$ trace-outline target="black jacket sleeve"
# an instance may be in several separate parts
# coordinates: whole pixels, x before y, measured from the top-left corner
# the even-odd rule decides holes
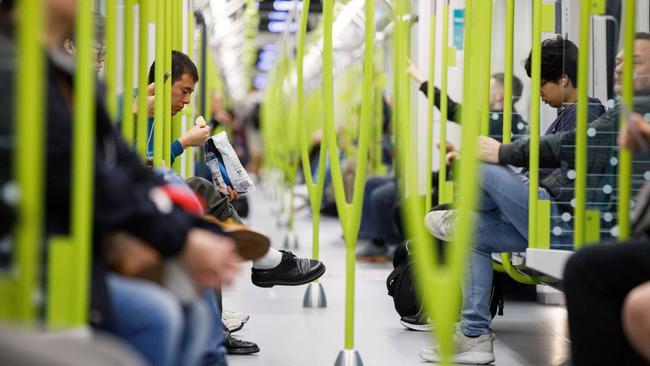
[[[541,137],[539,142],[540,160],[540,167],[551,168],[557,168],[563,166],[570,169],[575,168],[575,157],[576,129],[573,130]],[[587,126],[596,130],[595,136],[589,140],[589,146],[604,146],[612,144],[612,137],[617,128],[618,108],[613,108]],[[529,138],[524,138],[515,141],[509,144],[501,144],[499,151],[499,163],[504,164],[508,164],[521,167],[528,167],[530,150]]]
[[[448,116],[448,120],[460,123],[461,117],[461,104],[457,103],[447,96]],[[439,110],[441,103],[441,93],[440,88],[434,87],[434,104]],[[421,84],[419,89],[424,95],[428,97],[428,81],[426,81]]]

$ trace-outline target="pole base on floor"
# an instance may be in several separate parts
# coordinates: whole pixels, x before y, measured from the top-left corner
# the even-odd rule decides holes
[[[363,364],[360,357],[358,351],[354,350],[342,350],[339,354],[335,362],[335,366],[362,366]]]
[[[289,230],[291,231],[288,231],[284,239],[283,246],[286,249],[298,249],[298,240],[297,236],[293,230]]]
[[[324,289],[321,283],[310,283],[308,286],[304,295],[303,303],[303,307],[308,308],[327,308],[327,302],[325,294]]]

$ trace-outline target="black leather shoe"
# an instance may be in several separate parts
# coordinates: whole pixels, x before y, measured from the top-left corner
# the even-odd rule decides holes
[[[260,351],[260,348],[255,343],[238,339],[231,335],[229,331],[224,331],[224,346],[228,355],[246,355],[256,353]]]
[[[276,285],[293,286],[305,284],[309,283],[319,278],[324,274],[326,269],[322,262],[306,258],[298,258],[291,252],[280,250],[282,253],[282,259],[279,265],[270,269],[259,269],[253,268],[251,278],[254,285],[261,287],[272,287]]]
[[[421,310],[417,314],[408,316],[404,316],[400,318],[400,323],[408,329],[418,331],[431,331],[433,328],[430,317],[429,317]]]

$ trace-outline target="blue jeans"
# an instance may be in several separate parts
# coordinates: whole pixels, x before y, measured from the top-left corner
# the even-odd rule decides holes
[[[463,303],[460,326],[463,333],[469,336],[477,336],[489,333],[491,320],[489,306],[493,275],[491,252],[524,252],[528,245],[528,195],[529,189],[528,178],[507,166],[490,164],[483,164],[480,184],[482,189],[481,200],[477,211],[476,230],[472,243],[473,249],[470,255],[467,274],[463,288]],[[559,220],[559,209],[551,200],[551,227],[560,226],[566,229],[566,225]],[[543,188],[539,188],[537,196],[541,199],[550,199],[549,193]]]
[[[203,296],[209,306],[210,310],[211,320],[215,326],[212,329],[206,355],[205,356],[206,362],[203,364],[208,364],[214,366],[227,366],[226,355],[226,350],[223,344],[224,340],[223,328],[221,318],[221,311],[219,307],[216,295],[215,290],[211,289],[204,290]]]
[[[189,304],[182,305],[171,292],[160,286],[149,281],[129,278],[114,274],[110,274],[107,279],[113,318],[110,331],[132,346],[143,355],[149,364],[157,366],[186,365],[199,365],[200,359],[205,351],[213,323],[209,321],[210,317],[207,306],[203,300],[198,300]]]
[[[402,241],[395,225],[393,212],[396,206],[398,199],[397,185],[393,176],[375,176],[367,179],[364,192],[362,213],[359,234],[360,238],[376,239],[380,240],[390,245],[395,245]]]

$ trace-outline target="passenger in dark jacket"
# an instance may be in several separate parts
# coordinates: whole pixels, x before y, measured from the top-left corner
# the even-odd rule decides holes
[[[183,316],[178,299],[157,285],[120,276],[108,274],[103,242],[111,233],[124,232],[158,252],[164,258],[177,258],[182,268],[194,276],[198,285],[214,285],[231,281],[237,268],[237,259],[231,242],[215,226],[202,221],[174,204],[161,187],[162,182],[154,178],[119,138],[113,128],[103,103],[102,95],[99,91],[95,99],[96,133],[94,158],[93,249],[90,322],[114,333],[133,345],[153,364],[168,364],[193,361],[201,355],[185,353],[181,348],[202,344],[207,338],[210,323],[206,321],[207,311],[201,303],[196,303],[197,326],[192,335],[194,339],[182,339],[184,330],[176,326],[169,328],[166,324],[182,324],[173,316]],[[73,114],[73,62],[59,47],[72,32],[76,10],[73,2],[49,0],[45,4],[48,52],[44,90],[46,94],[45,126],[47,130],[45,165],[45,226],[47,236],[68,235],[71,231],[70,217],[72,138]],[[13,107],[13,79],[16,69],[9,67],[0,69],[0,105]],[[124,289],[124,283],[131,288],[147,289],[139,296],[112,296]],[[1,122],[3,131],[12,129],[13,112],[10,108]],[[0,48],[0,57],[14,59],[15,51],[10,40],[9,46]],[[125,334],[124,323],[138,326],[138,334]],[[144,293],[161,295],[153,299]],[[169,338],[179,343],[169,344]],[[126,302],[114,302],[124,298]]]
[[[529,240],[539,240],[528,236],[529,197],[529,186],[528,177],[515,171],[510,165],[528,167],[529,139],[524,137],[509,144],[502,144],[493,138],[480,136],[477,143],[477,157],[487,163],[481,166],[481,198],[476,211],[477,216],[467,279],[463,289],[463,306],[457,336],[460,341],[458,353],[469,360],[478,357],[486,363],[494,360],[492,343],[494,339],[490,326],[492,318],[489,307],[492,284],[492,253],[519,252],[526,249]],[[541,179],[537,194],[539,199],[550,201],[550,224],[553,244],[558,240],[565,244],[572,231],[562,218],[562,212],[570,209],[570,202],[573,197],[572,180],[576,176],[569,171],[574,168],[575,129],[569,131],[543,136],[540,142],[540,167],[555,168],[546,178]],[[615,139],[619,114],[616,107],[590,124],[589,143],[599,148],[590,150],[588,157],[589,179],[603,179],[614,167],[609,158],[616,149]],[[546,73],[551,69],[543,69],[540,88],[542,100],[554,107],[575,103],[575,95],[571,95],[574,82],[565,66],[555,74]],[[425,218],[425,224],[431,233],[440,239],[452,240],[459,213],[455,210],[429,212]],[[547,50],[546,54],[555,54],[563,60],[577,51],[571,42],[559,39],[542,43]],[[426,360],[439,361],[440,356],[435,349],[426,349],[421,353]],[[588,199],[598,199],[595,195],[602,190],[589,190]],[[640,110],[650,110],[650,105],[639,105]]]

